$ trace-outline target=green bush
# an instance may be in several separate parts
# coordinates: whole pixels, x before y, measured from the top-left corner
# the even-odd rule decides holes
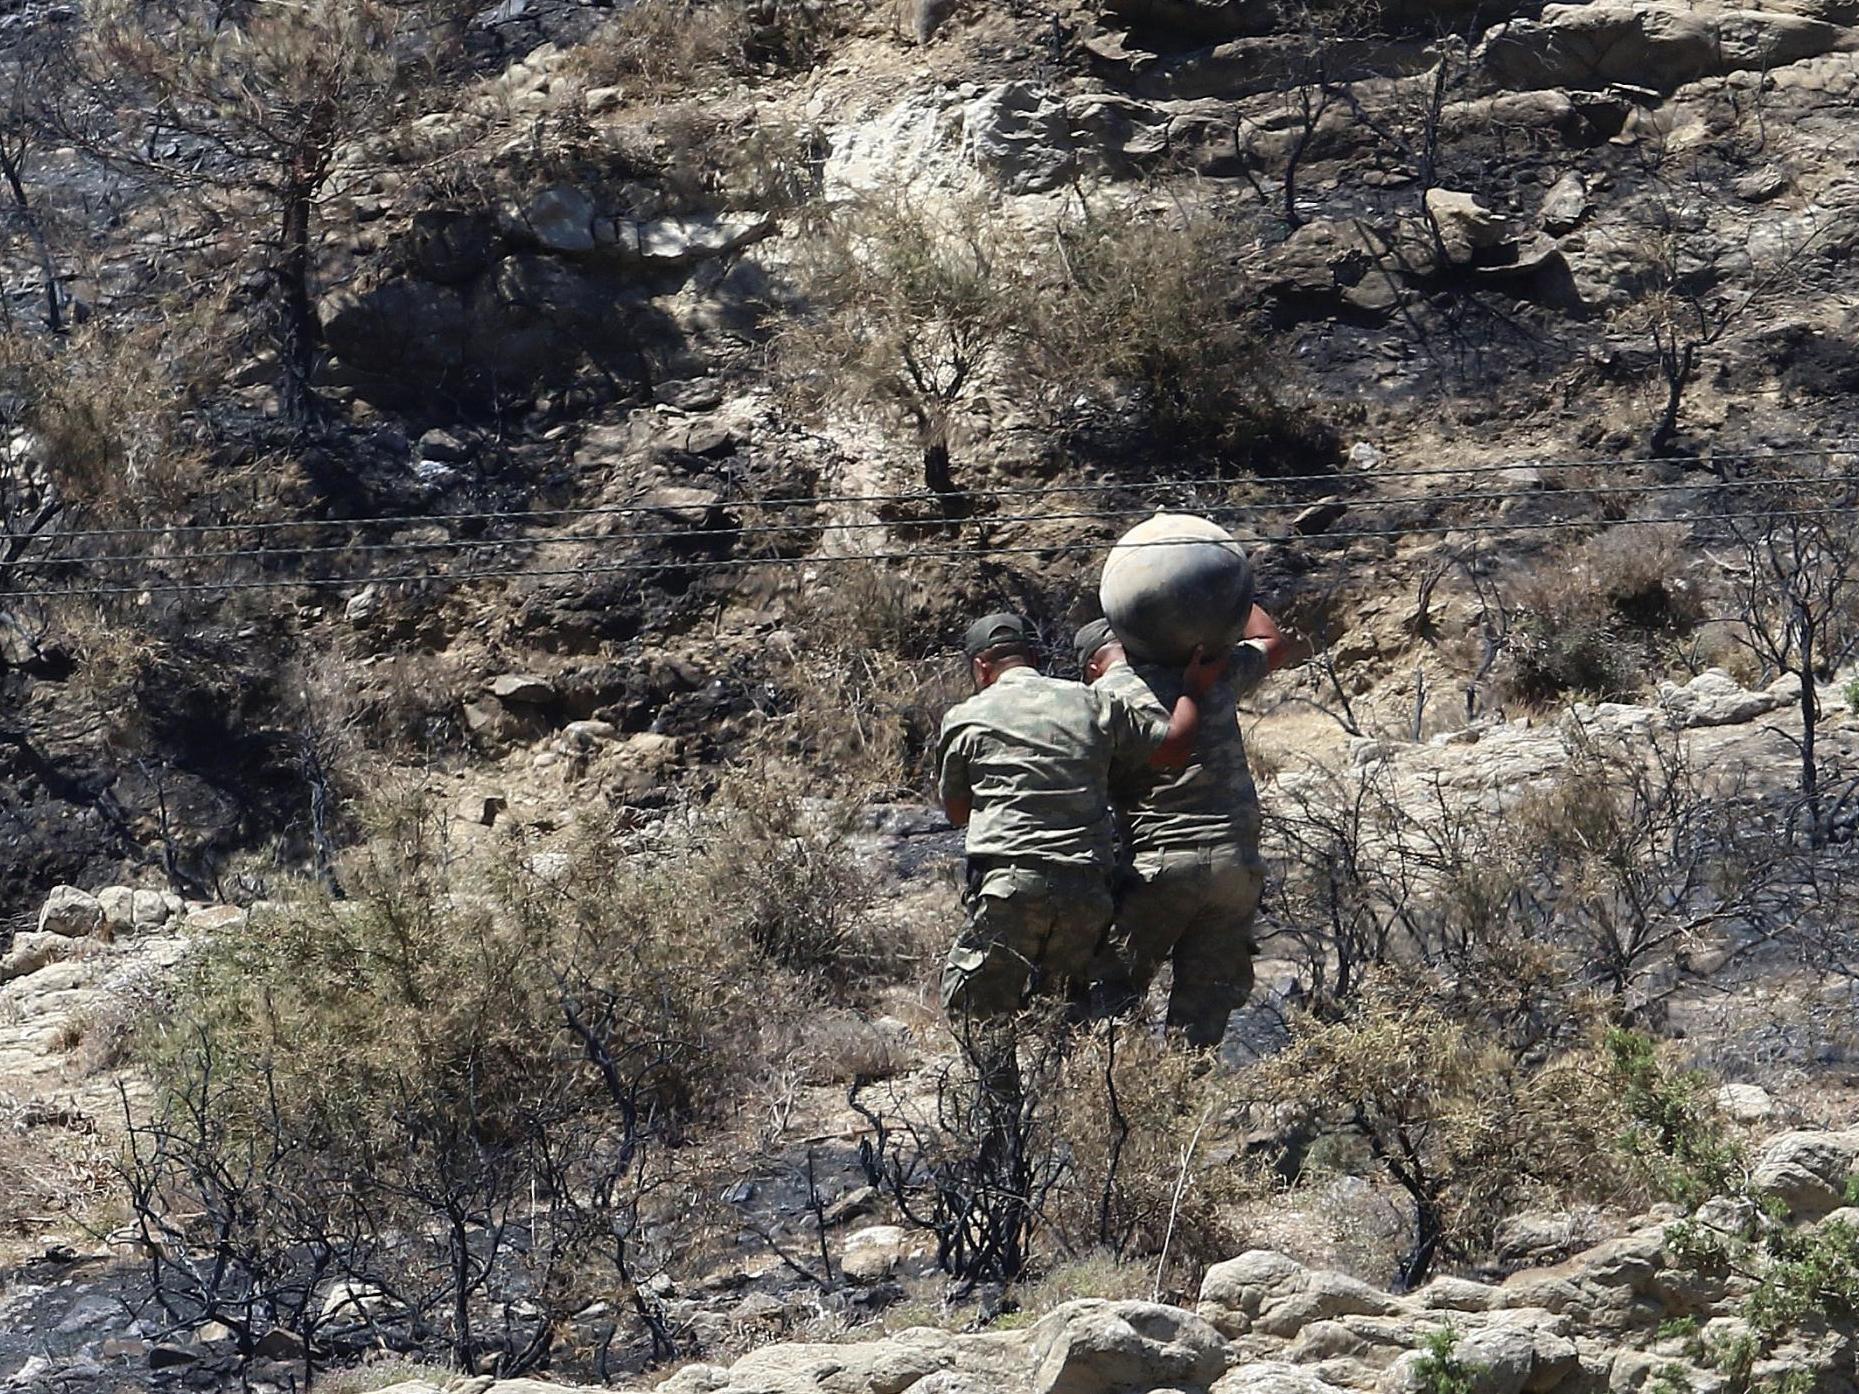
[[[742,1103],[807,1023],[826,976],[844,982],[878,961],[862,939],[861,887],[839,837],[782,806],[734,807],[711,818],[716,836],[616,866],[617,829],[590,824],[564,848],[535,849],[512,837],[488,866],[457,856],[445,819],[417,798],[377,816],[368,842],[339,868],[346,900],[310,895],[255,912],[247,929],[205,941],[176,990],[171,1014],[137,1043],[156,1090],[150,1117],[133,1128],[124,1179],[146,1249],[191,1310],[226,1323],[248,1351],[273,1326],[317,1344],[327,1282],[340,1278],[388,1293],[394,1314],[375,1338],[387,1348],[510,1373],[549,1360],[568,1316],[617,1284],[623,1292],[676,1258],[664,1230],[649,1226],[659,1192],[693,1186],[698,1166],[684,1145],[704,1130],[733,1127]],[[631,1302],[659,1357],[671,1353],[669,1332],[645,1295]],[[203,1267],[190,1259],[204,1245],[217,1246],[225,1262]]]

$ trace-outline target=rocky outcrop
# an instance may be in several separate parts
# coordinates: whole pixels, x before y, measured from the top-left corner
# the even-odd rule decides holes
[[[1704,77],[1746,70],[1766,71],[1830,52],[1850,52],[1859,46],[1859,35],[1847,24],[1784,9],[1739,8],[1732,5],[1646,3],[1642,0],[1599,0],[1585,4],[1552,4],[1543,8],[1539,19],[1517,19],[1493,29],[1483,46],[1479,62],[1497,85],[1512,88],[1591,87],[1614,82],[1636,84],[1667,92]]]
[[[1309,1269],[1278,1252],[1254,1251],[1213,1267],[1202,1285],[1197,1312],[1151,1302],[1086,1299],[1068,1302],[1026,1327],[972,1335],[918,1327],[879,1340],[769,1345],[728,1366],[688,1365],[656,1387],[664,1394],[1182,1394],[1412,1394],[1427,1387],[1428,1343],[1447,1331],[1473,1394],[1549,1394],[1553,1391],[1638,1390],[1659,1370],[1698,1389],[1718,1388],[1716,1375],[1692,1363],[1684,1343],[1661,1334],[1661,1325],[1678,1318],[1732,1325],[1745,1295],[1731,1284],[1700,1276],[1667,1254],[1665,1223],[1655,1221],[1552,1268],[1527,1270],[1498,1285],[1447,1276],[1398,1298],[1339,1274]],[[1850,1337],[1814,1335],[1776,1353],[1776,1362],[1814,1360],[1829,1374],[1851,1371]],[[515,1394],[546,1394],[560,1387],[521,1381],[434,1384],[416,1380],[390,1386],[385,1394]],[[1801,1158],[1804,1145],[1789,1135],[1770,1147],[1773,1156]]]

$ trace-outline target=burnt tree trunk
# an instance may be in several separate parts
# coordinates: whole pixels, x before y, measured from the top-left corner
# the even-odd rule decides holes
[[[0,144],[0,169],[11,192],[20,217],[34,246],[41,267],[46,305],[46,325],[54,333],[60,333],[64,326],[57,273],[44,232],[36,211],[31,206],[23,183],[20,155]]]

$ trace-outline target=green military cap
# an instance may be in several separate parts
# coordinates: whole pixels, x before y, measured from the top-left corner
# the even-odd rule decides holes
[[[974,622],[965,633],[964,648],[967,657],[972,660],[991,650],[999,648],[1019,648],[1030,653],[1035,646],[1034,636],[1024,620],[1012,613],[1002,612],[986,616]]]
[[[1081,668],[1088,665],[1097,652],[1108,644],[1120,642],[1107,619],[1100,618],[1089,622],[1078,629],[1074,639],[1077,660]]]

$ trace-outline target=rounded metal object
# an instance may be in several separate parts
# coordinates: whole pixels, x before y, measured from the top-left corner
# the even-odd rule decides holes
[[[1229,651],[1243,635],[1252,604],[1252,576],[1245,552],[1226,530],[1211,521],[1194,515],[1159,513],[1130,529],[1112,549],[1101,576],[1100,597],[1103,611],[1132,659],[1178,667],[1185,665],[1198,645],[1211,654]]]

